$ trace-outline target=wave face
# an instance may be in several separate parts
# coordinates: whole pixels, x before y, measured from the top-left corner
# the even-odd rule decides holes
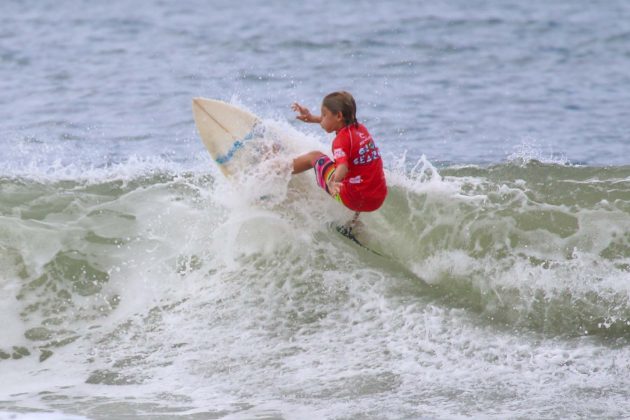
[[[511,163],[486,167],[464,167],[446,168],[438,173],[427,161],[393,188],[385,210],[379,216],[379,243],[400,262],[428,284],[430,293],[450,306],[460,306],[481,313],[488,321],[510,328],[524,328],[553,336],[597,335],[611,339],[628,338],[629,328],[628,284],[630,264],[630,167],[594,168],[516,160]]]
[[[12,396],[1,407],[14,411],[39,405],[85,416],[105,403],[108,414],[133,415],[143,412],[199,412],[200,405],[218,407],[204,414],[218,416],[238,412],[286,416],[292,403],[309,415],[327,416],[343,396],[366,402],[343,408],[350,415],[396,407],[399,415],[419,414],[418,405],[401,403],[401,393],[418,392],[417,386],[437,388],[426,400],[459,393],[461,374],[470,386],[481,386],[478,396],[488,406],[507,397],[494,387],[499,376],[506,375],[520,393],[545,376],[560,397],[557,402],[545,400],[543,412],[524,405],[514,409],[524,415],[543,415],[551,406],[565,414],[588,413],[597,398],[591,396],[572,408],[559,408],[574,400],[576,387],[549,378],[558,367],[594,372],[602,366],[584,354],[606,354],[614,360],[629,358],[624,346],[630,337],[630,167],[579,167],[528,160],[485,167],[469,166],[436,168],[424,158],[412,166],[403,158],[387,172],[391,191],[381,211],[362,215],[357,238],[380,256],[343,238],[333,228],[352,216],[315,187],[312,173],[292,177],[284,161],[297,150],[286,150],[232,184],[215,171],[177,169],[175,164],[135,162],[91,171],[64,170],[32,176],[16,173],[0,177],[0,262],[3,320],[7,326],[0,344],[0,367],[13,379],[26,369],[31,372],[27,381],[12,386]],[[443,414],[463,411],[464,398],[447,405],[421,404],[423,413]],[[79,395],[84,385],[103,387],[104,403]],[[622,380],[612,365],[595,374],[603,384]],[[284,399],[269,408],[252,397],[265,388],[263,400]],[[50,381],[42,400],[40,378]],[[523,377],[523,362],[536,360]],[[71,380],[59,379],[60,368]],[[136,401],[124,401],[129,391]]]
[[[599,335],[610,338],[630,338],[630,308],[628,303],[630,260],[630,167],[593,168],[531,162],[502,164],[490,167],[455,167],[438,170],[424,159],[411,171],[398,168],[390,171],[390,195],[380,212],[362,215],[357,237],[381,256],[350,247],[326,224],[328,215],[340,225],[349,214],[329,203],[303,179],[291,180],[286,172],[277,174],[283,191],[273,196],[243,184],[238,195],[216,175],[159,171],[123,180],[67,180],[50,182],[20,178],[0,178],[1,192],[2,269],[6,280],[13,280],[21,318],[30,325],[25,335],[47,349],[74,341],[79,336],[71,325],[81,319],[97,320],[109,316],[121,303],[121,293],[115,289],[128,279],[186,278],[194,273],[217,270],[219,254],[241,268],[248,267],[252,258],[264,266],[278,263],[276,252],[289,250],[307,255],[318,247],[340,249],[351,267],[369,266],[376,270],[391,269],[404,276],[413,276],[420,293],[448,305],[480,313],[488,322],[540,332],[552,336]],[[295,270],[320,274],[328,269],[325,257],[307,263],[299,261],[277,267],[279,277],[285,277]],[[305,236],[316,243],[303,249]]]

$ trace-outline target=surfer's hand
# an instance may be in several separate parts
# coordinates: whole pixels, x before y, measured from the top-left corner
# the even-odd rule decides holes
[[[327,184],[328,190],[331,196],[335,196],[340,193],[340,191],[342,184],[341,182],[336,182],[332,180],[330,180]]]
[[[300,114],[298,114],[295,118],[305,122],[313,122],[313,117],[311,113],[308,108],[301,106],[299,103],[295,102],[292,105],[292,110]]]

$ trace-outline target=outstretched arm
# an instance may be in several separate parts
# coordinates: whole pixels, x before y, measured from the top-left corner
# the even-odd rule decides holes
[[[321,123],[321,116],[312,115],[308,109],[308,108],[304,107],[295,101],[292,105],[292,110],[299,114],[295,117],[302,121],[312,123]]]

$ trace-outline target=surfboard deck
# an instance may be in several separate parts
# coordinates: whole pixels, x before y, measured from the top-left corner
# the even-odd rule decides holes
[[[222,101],[208,98],[197,97],[192,100],[193,117],[198,131],[204,145],[223,173],[228,177],[234,176],[243,171],[250,165],[254,163],[257,157],[255,151],[248,153],[248,149],[256,139],[262,138],[264,134],[264,126],[260,118],[247,111]]]

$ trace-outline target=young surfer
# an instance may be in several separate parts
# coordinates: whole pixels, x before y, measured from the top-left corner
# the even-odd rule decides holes
[[[387,188],[380,153],[367,129],[356,120],[356,102],[349,92],[332,92],[323,99],[320,116],[313,115],[307,108],[295,102],[291,108],[299,114],[295,117],[303,122],[318,123],[328,133],[335,132],[336,136],[332,143],[333,160],[320,151],[313,151],[295,158],[293,162],[293,173],[296,174],[314,168],[318,185],[348,208],[356,212],[353,223],[361,212],[369,212],[377,210],[383,203],[387,194]]]

